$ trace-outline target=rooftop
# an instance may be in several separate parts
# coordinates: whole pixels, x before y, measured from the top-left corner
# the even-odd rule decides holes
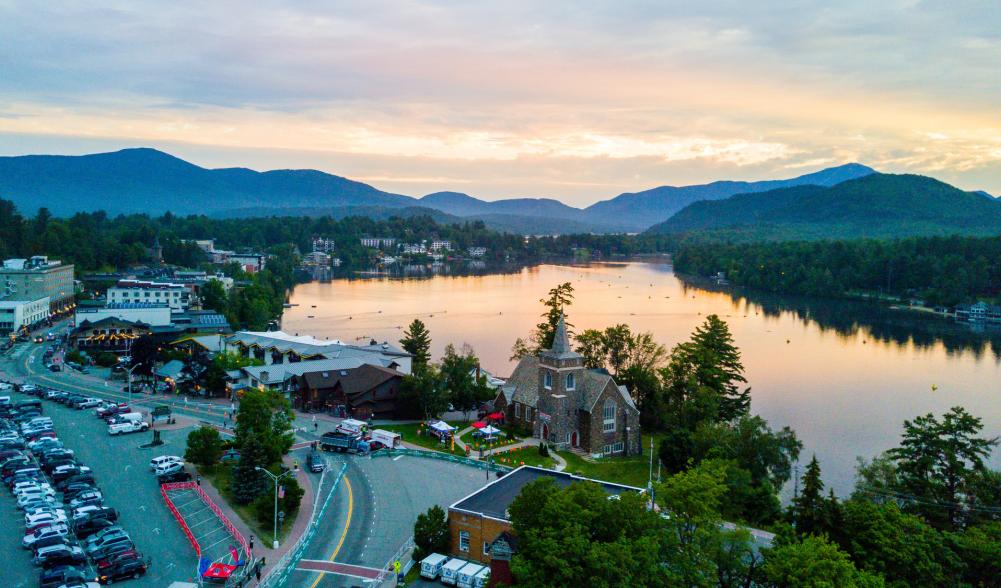
[[[591,482],[599,484],[609,495],[620,495],[625,492],[644,492],[641,488],[634,487],[582,477],[566,472],[558,472],[532,466],[522,466],[517,469],[494,481],[472,494],[451,505],[451,509],[501,520],[509,520],[507,512],[508,508],[524,487],[530,483],[543,478],[550,478],[562,488],[578,482]]]

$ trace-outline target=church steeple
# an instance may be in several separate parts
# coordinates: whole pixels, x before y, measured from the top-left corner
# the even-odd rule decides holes
[[[553,343],[551,351],[557,354],[561,354],[572,351],[570,345],[565,322],[565,315],[561,314],[556,327]]]

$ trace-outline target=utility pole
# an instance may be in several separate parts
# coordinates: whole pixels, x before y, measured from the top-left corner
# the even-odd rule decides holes
[[[283,478],[291,474],[295,474],[293,470],[289,470],[279,475],[276,475],[265,469],[258,466],[255,470],[266,474],[274,481],[275,487],[274,514],[274,524],[273,549],[278,549],[279,545],[277,529],[278,521],[278,495],[279,481]]]

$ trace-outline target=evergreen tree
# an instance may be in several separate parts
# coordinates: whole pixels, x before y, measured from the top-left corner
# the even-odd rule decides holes
[[[233,468],[232,485],[232,492],[234,499],[238,504],[245,505],[252,503],[258,497],[267,492],[270,479],[256,468],[265,468],[269,465],[266,460],[267,451],[257,439],[251,439],[243,444],[240,448],[241,453],[240,458]]]
[[[551,289],[548,293],[548,297],[540,300],[547,310],[541,317],[545,320],[536,326],[536,334],[534,338],[537,343],[536,353],[542,350],[552,348],[556,327],[559,320],[565,313],[565,309],[572,304],[574,288],[570,282],[565,282]],[[573,325],[567,322],[568,334]]]
[[[414,525],[414,561],[419,561],[432,553],[447,554],[450,550],[451,540],[446,513],[439,505],[433,505],[427,512],[419,514]]]
[[[405,332],[403,337],[400,341],[402,348],[413,356],[413,367],[412,371],[416,373],[426,368],[431,358],[430,353],[431,340],[429,332],[423,322],[418,319],[414,319]]]
[[[184,460],[203,466],[211,466],[218,461],[222,453],[222,438],[217,430],[208,426],[202,426],[188,434]]]
[[[798,533],[802,535],[818,534],[828,529],[823,518],[826,514],[825,501],[823,494],[824,486],[821,476],[821,470],[815,454],[808,465],[806,471],[802,477],[802,488],[800,494],[794,500],[791,508],[793,522]]]

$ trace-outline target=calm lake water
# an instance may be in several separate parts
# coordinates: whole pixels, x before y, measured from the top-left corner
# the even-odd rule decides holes
[[[968,325],[858,302],[808,300],[737,294],[692,286],[675,276],[669,264],[638,262],[535,266],[513,274],[419,279],[368,279],[313,282],[297,286],[283,320],[285,331],[350,341],[398,341],[410,320],[420,318],[430,329],[436,359],[448,343],[472,345],[486,370],[507,377],[514,366],[509,357],[513,341],[531,331],[543,311],[539,301],[553,286],[570,280],[575,288],[575,301],[567,316],[576,330],[626,323],[635,331],[651,331],[657,340],[669,348],[687,338],[708,314],[717,313],[728,323],[741,352],[752,394],[752,410],[766,418],[774,429],[791,426],[805,445],[800,461],[804,466],[814,452],[819,457],[826,483],[842,495],[851,492],[856,456],[870,457],[897,444],[904,419],[929,412],[939,414],[958,404],[984,420],[987,435],[1001,435],[1001,337],[995,332],[976,332]],[[1001,465],[997,451],[992,459],[994,467]]]

